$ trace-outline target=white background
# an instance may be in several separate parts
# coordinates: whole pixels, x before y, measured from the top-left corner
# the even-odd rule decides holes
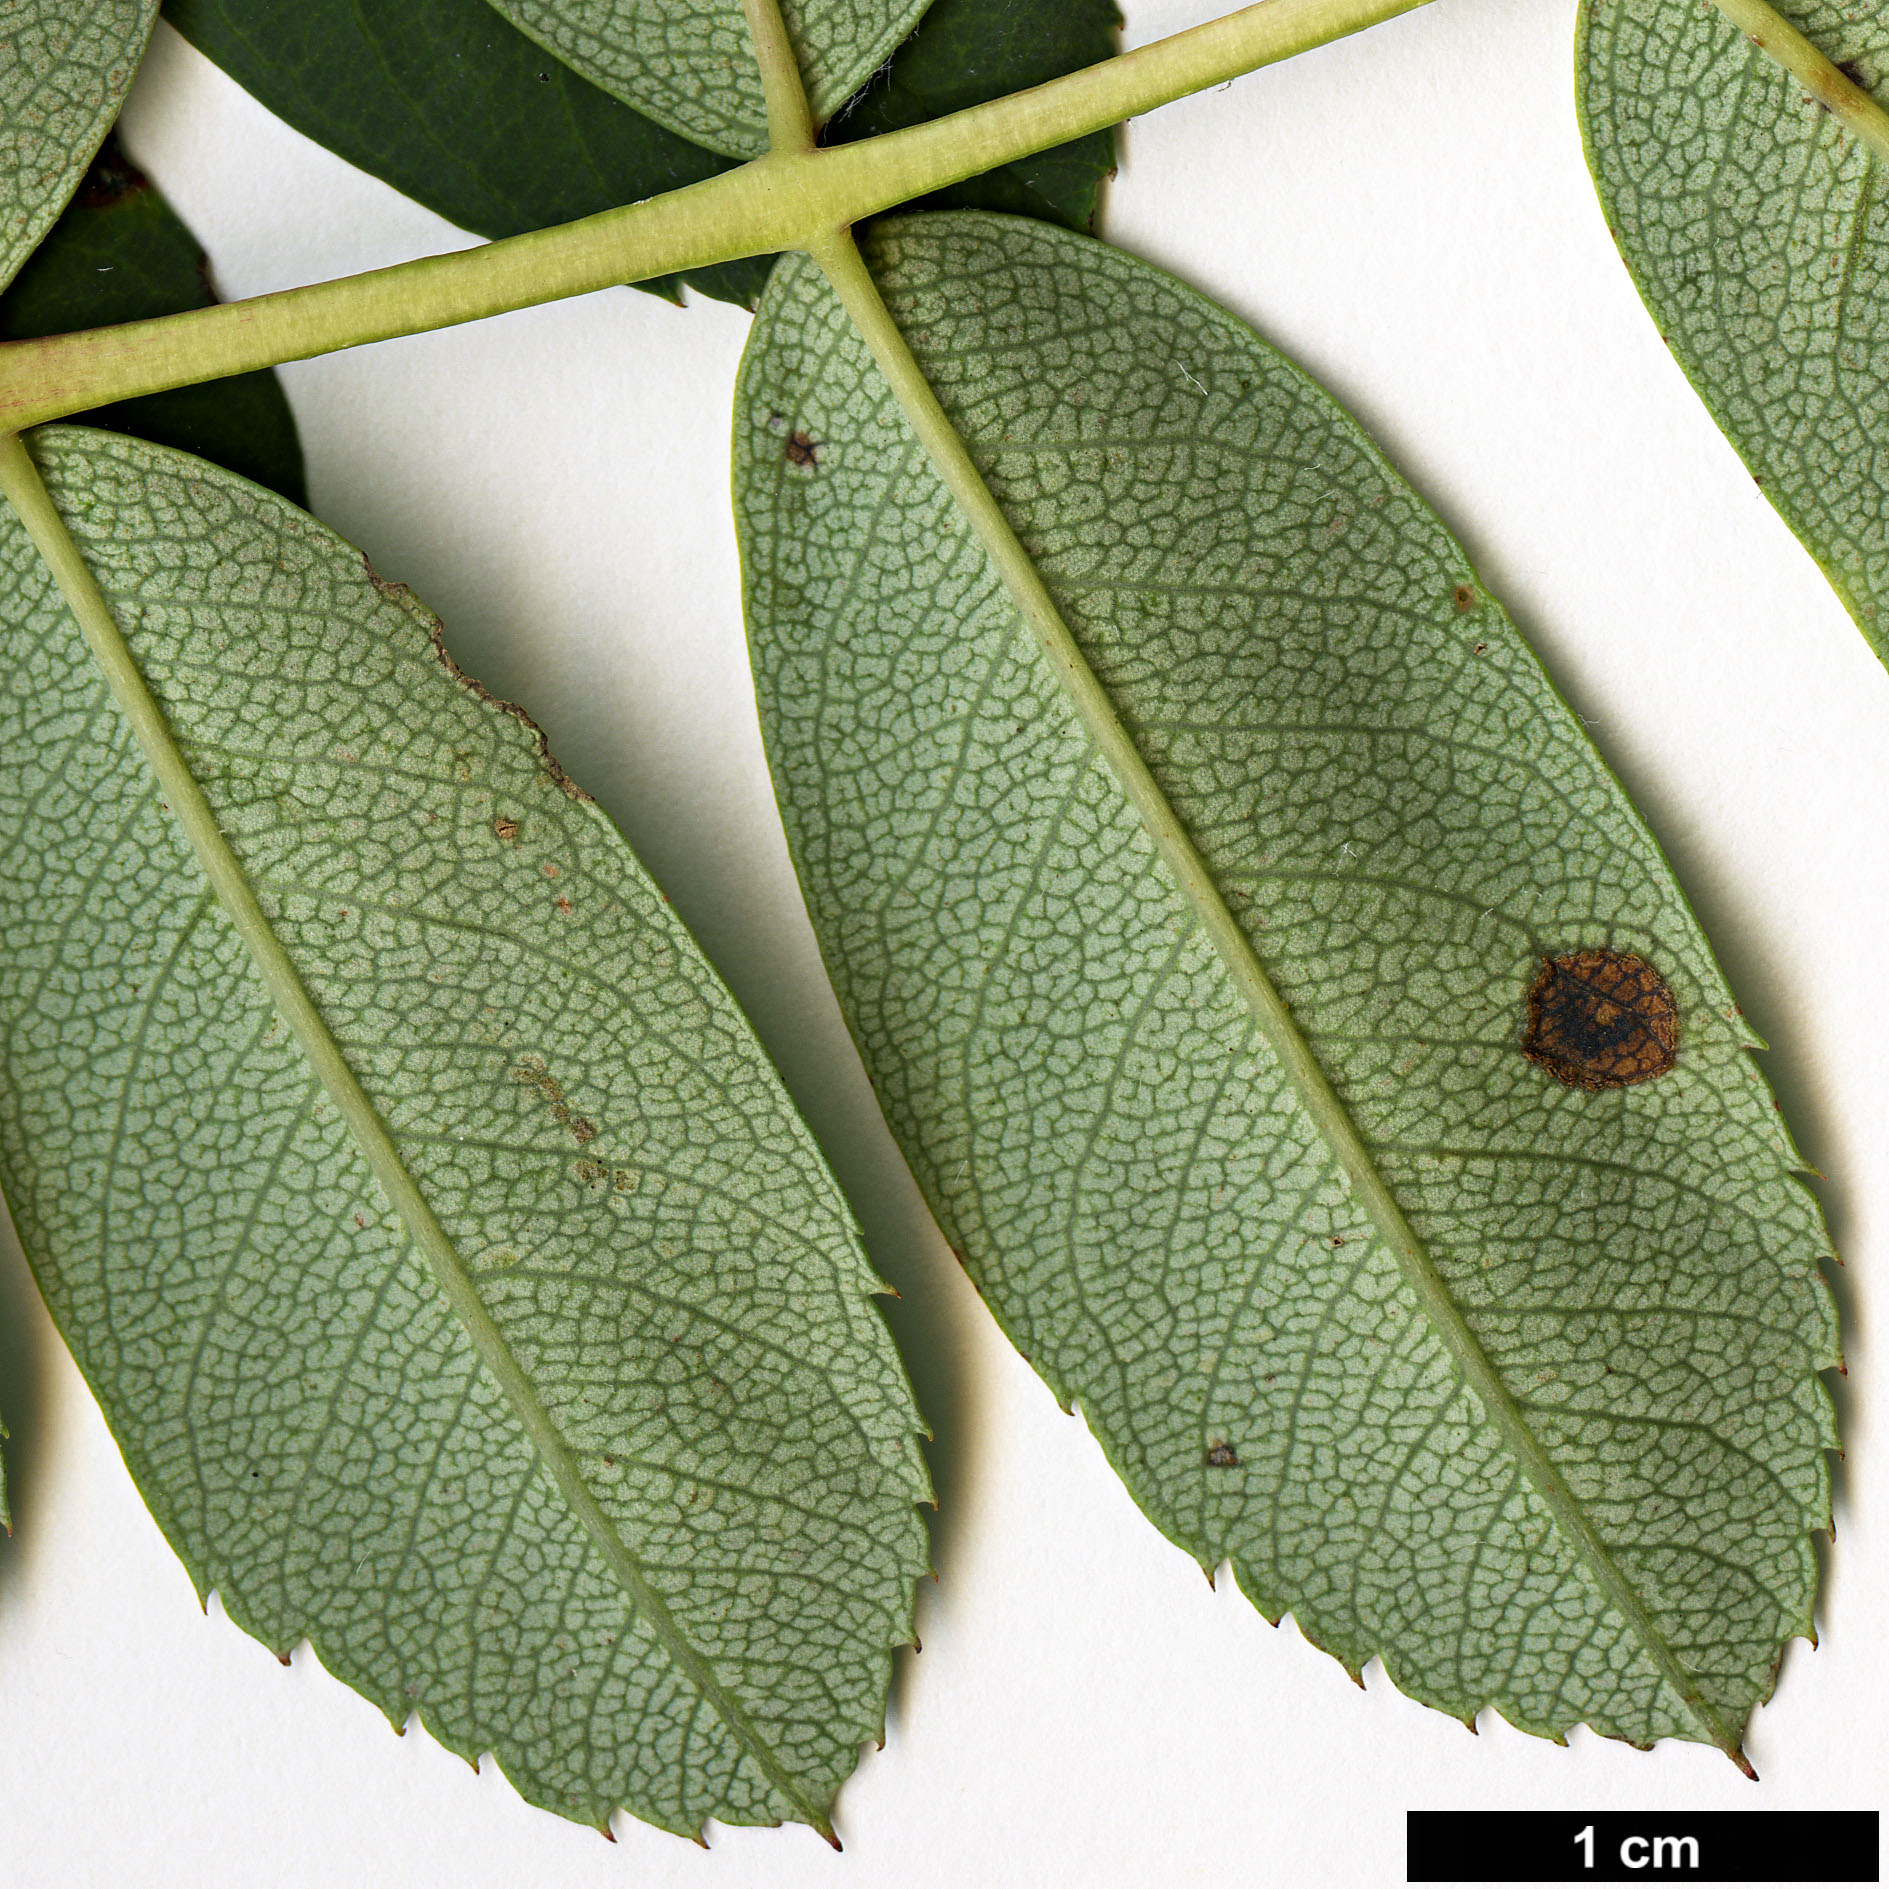
[[[1142,1522],[1086,1435],[1007,1348],[945,1252],[884,1134],[824,983],[780,837],[747,685],[728,503],[728,396],[748,317],[713,302],[677,309],[628,290],[286,369],[308,456],[314,509],[442,613],[462,664],[526,706],[631,836],[753,1015],[857,1204],[878,1267],[905,1295],[891,1316],[936,1435],[938,1582],[919,1597],[923,1654],[899,1657],[886,1749],[867,1755],[838,1803],[844,1857],[804,1830],[711,1832],[707,1853],[617,1816],[617,1844],[524,1806],[490,1764],[480,1777],[414,1729],[403,1740],[301,1648],[289,1671],[195,1597],[143,1508],[10,1243],[0,1253],[0,1407],[13,1429],[16,1538],[0,1548],[0,1879],[9,1884],[821,1886],[1400,1883],[1406,1808],[1523,1806],[1651,1809],[1881,1806],[1889,1767],[1880,1676],[1889,1670],[1883,1355],[1869,1307],[1889,1225],[1889,1016],[1882,994],[1889,915],[1889,678],[1716,431],[1663,349],[1613,250],[1583,168],[1572,105],[1572,0],[1443,0],[1437,7],[1136,123],[1108,206],[1107,234],[1231,305],[1345,399],[1457,532],[1548,662],[1666,846],[1770,1052],[1764,1064],[1820,1183],[1845,1269],[1847,1444],[1818,1651],[1796,1644],[1749,1740],[1760,1786],[1699,1745],[1637,1753],[1578,1732],[1563,1751],[1483,1716],[1479,1735],[1398,1695],[1374,1667],[1362,1692],[1287,1624],[1276,1630]],[[125,118],[128,143],[206,244],[227,298],[346,273],[469,240],[284,128],[163,29]],[[1131,44],[1208,17],[1214,0],[1130,0]]]

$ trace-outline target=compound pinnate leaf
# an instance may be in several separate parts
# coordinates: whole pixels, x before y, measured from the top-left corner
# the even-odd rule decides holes
[[[1093,742],[826,286],[803,260],[775,272],[737,391],[738,508],[762,720],[789,837],[827,963],[890,1122],[953,1245],[1017,1345],[1087,1418],[1143,1508],[1175,1540],[1356,1669],[1376,1654],[1404,1690],[1464,1717],[1489,1704],[1527,1730],[1735,1741],[1790,1636],[1809,1632],[1834,1425],[1818,1372],[1837,1360],[1821,1225],[1721,977],[1651,838],[1457,545],[1331,400],[1234,318],[1143,263],[1045,224],[956,213],[880,225],[867,253],[892,312],[1121,719]],[[1573,1087],[1524,1053],[1528,993],[1558,957],[1599,993],[1553,1026],[1605,1079]],[[1184,897],[1097,745],[1133,746],[1203,861]],[[1626,980],[1655,1031],[1676,1015],[1677,1061],[1615,1079]]]
[[[0,289],[5,287],[58,217],[119,111],[157,19],[157,0],[10,0],[0,18]]]
[[[915,1413],[845,1206],[745,1021],[606,818],[565,782],[524,720],[451,671],[429,616],[311,518],[201,461],[112,435],[53,428],[33,451],[186,761],[374,1117],[363,1131],[291,1033],[167,810],[42,564],[10,512],[0,518],[6,644],[1,789],[0,1176],[45,1293],[153,1510],[201,1589],[283,1654],[306,1635],[332,1672],[469,1758],[489,1749],[530,1800],[597,1824],[618,1804],[668,1829],[795,1818],[816,1823],[882,1717],[892,1647],[909,1639],[913,1580],[925,1565]],[[425,1202],[443,1250],[400,1214],[363,1152],[375,1136]]]
[[[1713,6],[1654,0],[1588,0],[1581,12],[1577,59],[1584,144],[1609,226],[1659,330],[1718,423],[1782,516],[1818,561],[1877,652],[1889,661],[1889,461],[1885,461],[1883,415],[1889,408],[1889,186],[1881,162]],[[1889,104],[1889,10],[1817,0],[1785,0],[1779,11],[1879,102]]]
[[[490,0],[504,17],[599,86],[668,128],[716,152],[738,157],[758,156],[768,147],[765,102],[742,0]],[[816,118],[829,116],[887,59],[924,13],[927,0],[783,0],[782,10]]]

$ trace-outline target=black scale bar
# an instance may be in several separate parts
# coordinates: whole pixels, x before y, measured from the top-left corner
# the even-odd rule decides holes
[[[1408,1882],[1671,1882],[1875,1883],[1879,1881],[1879,1813],[1875,1811],[1630,1812],[1414,1811],[1407,1813],[1407,1878]]]

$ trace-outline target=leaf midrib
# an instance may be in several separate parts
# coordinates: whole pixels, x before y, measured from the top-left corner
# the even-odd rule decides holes
[[[1705,1697],[1610,1553],[1471,1331],[1313,1051],[1275,989],[1209,869],[1081,650],[1029,555],[893,319],[849,235],[813,253],[881,370],[936,471],[997,570],[1071,708],[1119,783],[1302,1103],[1390,1251],[1408,1287],[1491,1423],[1603,1592],[1629,1624],[1666,1680],[1719,1748],[1748,1771],[1737,1736]],[[1222,328],[1236,328],[1233,317],[1211,309]]]
[[[408,1172],[392,1137],[331,1032],[264,911],[245,869],[224,835],[113,615],[18,434],[0,438],[0,485],[43,555],[212,890],[251,953],[256,971],[474,1345],[565,1500],[658,1642],[770,1779],[826,1835],[829,1819],[784,1765],[684,1634],[584,1480],[572,1452],[482,1301],[455,1245]]]

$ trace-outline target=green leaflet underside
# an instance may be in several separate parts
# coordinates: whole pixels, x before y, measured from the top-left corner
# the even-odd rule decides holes
[[[619,1804],[666,1828],[817,1817],[881,1723],[892,1647],[909,1639],[913,1580],[925,1565],[915,1414],[844,1205],[748,1026],[607,819],[563,780],[524,719],[448,670],[432,618],[311,518],[227,473],[145,443],[62,427],[35,436],[40,465],[245,873],[525,1381],[528,1399],[503,1392],[273,1006],[165,809],[44,568],[9,511],[0,520],[5,647],[0,776],[0,1178],[44,1290],[148,1501],[200,1588],[279,1652],[308,1635],[329,1670],[469,1758],[489,1748],[526,1798],[596,1824]],[[588,1528],[549,1467],[562,1449],[596,1518]],[[655,1601],[637,1605],[617,1570],[627,1557]]]
[[[158,0],[8,0],[0,19],[0,288],[4,288],[60,214],[116,116],[143,53],[158,13]]]
[[[113,121],[136,70],[157,17],[157,0],[95,0],[74,7],[70,0],[8,0],[0,19],[0,290],[4,290],[58,218]],[[3,1471],[0,1467],[0,1525],[10,1526]]]
[[[1355,1669],[1378,1654],[1400,1688],[1461,1716],[1490,1704],[1526,1730],[1724,1739],[1770,1691],[1784,1640],[1811,1630],[1815,1530],[1827,1525],[1834,1315],[1816,1266],[1826,1240],[1722,979],[1654,843],[1456,544],[1338,407],[1234,318],[1143,263],[1043,224],[948,214],[879,225],[867,257],[908,340],[1409,1221],[1421,1248],[1599,1543],[1585,1553],[1517,1459],[1516,1432],[1475,1396],[1255,1024],[816,270],[797,258],[772,278],[736,393],[738,508],[761,717],[788,834],[826,961],[889,1120],[947,1233],[1004,1326],[1064,1401],[1076,1399],[1139,1502],[1166,1533]],[[1639,1087],[1569,1089],[1521,1054],[1525,995],[1543,958],[1587,946],[1643,955],[1669,982],[1681,1015],[1678,1066]],[[1710,1704],[1689,1710],[1673,1670]]]
[[[489,0],[499,13],[598,86],[684,137],[721,154],[743,158],[761,155],[768,143],[764,95],[742,0]],[[924,14],[927,0],[781,0],[781,9],[816,119],[829,117],[887,59]]]
[[[1659,0],[1585,0],[1579,26],[1577,69],[1586,153],[1609,225],[1659,330],[1716,420],[1786,521],[1817,560],[1879,655],[1889,659],[1889,185],[1882,164],[1714,7]],[[1889,7],[1780,0],[1779,11],[1880,102],[1889,102]]]
[[[0,300],[0,342],[133,321],[211,305],[215,299],[203,250],[148,179],[128,160],[114,138],[108,138],[74,199]],[[304,502],[304,468],[295,423],[276,374],[265,370],[169,391],[77,415],[77,420],[196,453],[281,493],[293,503]]]

